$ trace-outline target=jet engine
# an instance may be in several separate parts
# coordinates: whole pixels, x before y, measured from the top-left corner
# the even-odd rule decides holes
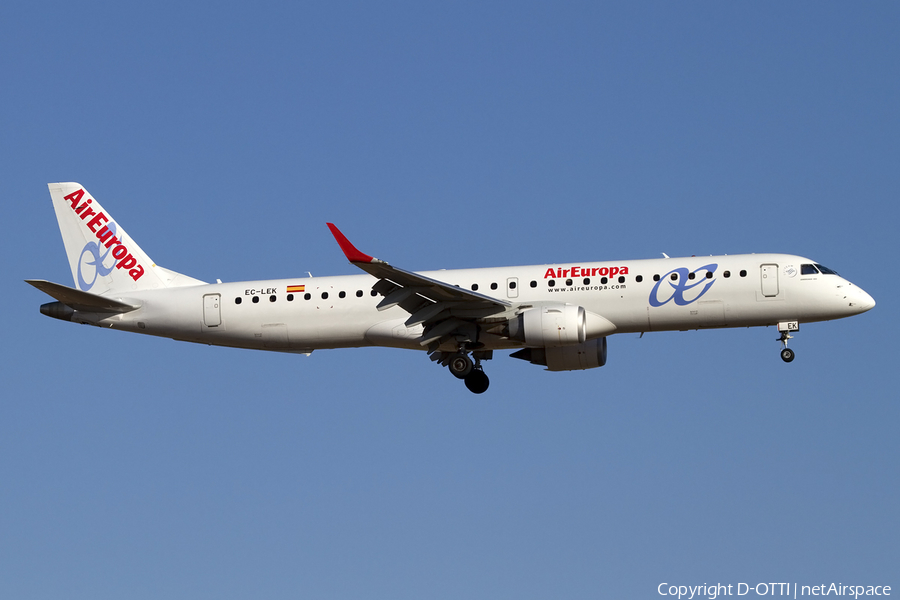
[[[586,326],[585,311],[583,307],[565,304],[549,304],[525,310],[508,322],[509,338],[524,342],[530,346],[555,347],[578,344],[584,342],[586,338]]]
[[[581,344],[557,347],[533,348],[525,348],[510,355],[512,357],[528,361],[534,364],[546,366],[549,371],[585,370],[604,366],[607,359],[607,341],[606,337],[589,340]]]
[[[616,331],[616,326],[602,316],[587,311],[581,306],[558,303],[551,303],[530,308],[508,321],[503,332],[506,337],[522,342],[531,347],[555,348],[582,344],[587,340],[603,337]]]
[[[580,306],[558,303],[550,303],[527,309],[507,322],[503,332],[509,338],[525,343],[528,347],[511,354],[512,357],[547,367],[551,371],[581,370],[600,367],[605,364],[607,356],[607,344],[606,337],[616,331],[616,326],[606,318],[586,310]]]

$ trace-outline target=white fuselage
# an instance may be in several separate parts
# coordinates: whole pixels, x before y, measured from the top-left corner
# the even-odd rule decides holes
[[[875,305],[870,295],[836,274],[801,274],[801,266],[815,262],[798,256],[778,254],[737,255],[434,271],[419,274],[512,303],[511,309],[493,315],[499,319],[511,317],[526,308],[551,303],[577,305],[613,323],[616,333],[775,325],[785,321],[810,322],[829,320],[860,314]],[[364,273],[360,275],[223,283],[117,293],[114,297],[141,307],[134,311],[110,316],[77,312],[71,320],[197,343],[288,352],[309,352],[315,349],[381,346],[421,349],[422,325],[405,326],[410,314],[397,306],[380,311],[376,309],[381,297],[371,291],[378,279]],[[486,349],[516,349],[525,344],[494,333],[484,333],[480,339]]]

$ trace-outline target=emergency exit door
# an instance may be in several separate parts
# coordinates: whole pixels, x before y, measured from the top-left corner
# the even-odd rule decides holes
[[[518,298],[518,278],[514,277],[509,277],[511,278],[507,278],[507,293],[509,298]]]

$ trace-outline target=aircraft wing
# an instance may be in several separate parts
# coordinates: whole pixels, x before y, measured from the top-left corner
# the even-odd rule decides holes
[[[377,307],[381,311],[398,305],[412,315],[406,322],[407,326],[422,324],[426,326],[426,333],[422,342],[423,346],[449,335],[469,321],[503,312],[513,307],[510,302],[482,294],[398,268],[358,250],[340,231],[333,223],[327,223],[348,261],[380,280],[373,289],[384,297]]]
[[[134,310],[139,307],[106,297],[93,294],[44,280],[25,280],[26,282],[75,310],[86,312],[101,313],[124,313]]]

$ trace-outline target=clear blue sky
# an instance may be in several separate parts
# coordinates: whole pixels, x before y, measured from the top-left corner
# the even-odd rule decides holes
[[[0,404],[0,597],[21,599],[374,598],[657,598],[658,583],[778,582],[900,585],[897,230],[900,181],[900,7],[895,3],[360,3],[6,2],[0,9],[0,172],[4,183],[2,397]],[[310,357],[213,348],[76,326],[39,315],[45,296],[21,281],[28,277],[72,283],[45,183],[78,180],[97,197],[158,264],[210,281],[354,273],[324,225],[334,220],[362,250],[411,270],[741,252],[787,252],[808,256],[835,269],[871,293],[879,306],[851,320],[805,325],[792,343],[798,360],[784,365],[772,328],[612,337],[606,368],[554,374],[501,354],[487,365],[492,389],[479,398],[419,353],[379,349],[316,352]]]

